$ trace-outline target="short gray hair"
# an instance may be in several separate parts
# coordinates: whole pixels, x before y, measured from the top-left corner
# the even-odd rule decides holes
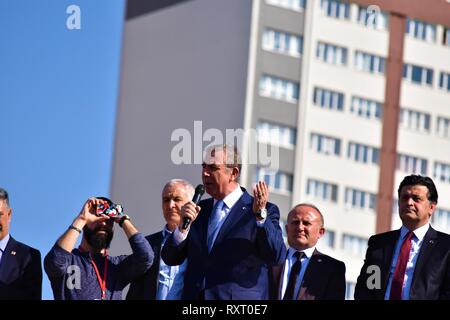
[[[182,179],[171,179],[170,181],[166,183],[163,189],[163,191],[167,188],[173,186],[179,185],[179,184],[183,186],[185,192],[188,197],[189,198],[193,198],[195,191],[194,187],[186,180]]]
[[[9,208],[9,199],[8,192],[4,189],[0,187],[0,200],[6,201],[5,202],[7,207]]]
[[[242,161],[236,145],[233,145],[223,144],[221,145],[215,145],[211,146],[206,149],[206,158],[210,156],[213,150],[223,150],[226,155],[226,157],[225,164],[227,168],[230,168],[237,167],[239,171],[239,175],[240,175],[242,166]]]

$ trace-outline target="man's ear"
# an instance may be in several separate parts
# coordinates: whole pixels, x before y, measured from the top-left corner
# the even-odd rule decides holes
[[[319,231],[320,237],[322,237],[325,233],[325,228],[323,227],[321,227]]]
[[[238,167],[233,167],[232,169],[232,173],[233,181],[237,181],[239,177],[240,174],[239,169]]]
[[[435,211],[435,210],[437,206],[437,204],[433,202],[431,202],[430,205],[429,214],[429,218],[431,218],[431,217]]]

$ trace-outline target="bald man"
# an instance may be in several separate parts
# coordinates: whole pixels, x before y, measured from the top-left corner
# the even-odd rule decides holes
[[[345,264],[342,262],[319,252],[316,248],[318,240],[323,236],[325,232],[323,215],[317,207],[311,204],[302,203],[294,207],[289,213],[286,228],[289,247],[284,265],[271,268],[270,279],[271,283],[270,290],[271,299],[280,300],[345,300]]]

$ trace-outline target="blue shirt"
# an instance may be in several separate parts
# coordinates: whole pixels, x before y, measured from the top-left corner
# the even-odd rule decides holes
[[[68,252],[62,248],[56,243],[44,259],[44,268],[50,280],[55,300],[97,300],[101,298],[101,289],[89,252],[82,252],[77,249]],[[141,233],[136,233],[129,240],[133,254],[129,255],[113,256],[107,256],[108,262],[108,268],[106,286],[106,300],[122,300],[122,291],[131,281],[144,274],[150,267],[154,258],[154,254],[149,243]],[[96,254],[91,258],[95,262],[102,279],[105,263],[105,257],[100,254]],[[76,286],[76,277],[79,273],[79,287]]]
[[[158,289],[156,295],[156,300],[177,300],[181,299],[181,295],[182,291],[183,283],[184,272],[187,264],[187,258],[181,265],[169,266],[161,259],[160,260],[159,274],[158,281]],[[163,237],[162,248],[166,241],[172,232],[165,227],[163,231]]]
[[[410,292],[414,270],[417,263],[418,256],[424,237],[430,226],[428,223],[423,226],[418,228],[413,231],[414,234],[411,240],[411,249],[405,272],[405,276],[403,284],[402,296],[402,300],[409,300]],[[401,247],[406,236],[409,231],[406,227],[402,226],[400,230],[400,236],[397,242],[392,261],[390,268],[389,280],[385,294],[385,300],[389,300],[390,294],[393,275],[394,274]]]
[[[1,241],[0,239],[0,263],[1,263],[3,252],[4,252],[10,238],[9,232]]]

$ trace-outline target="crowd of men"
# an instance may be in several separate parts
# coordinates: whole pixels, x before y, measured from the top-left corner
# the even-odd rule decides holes
[[[208,148],[202,166],[202,183],[210,197],[197,203],[193,201],[194,187],[183,179],[171,179],[162,189],[162,212],[166,223],[161,231],[146,237],[136,229],[129,216],[125,214],[108,198],[98,197],[89,198],[71,224],[57,240],[44,259],[44,269],[49,279],[56,300],[123,300],[122,292],[130,284],[126,300],[344,300],[346,287],[344,263],[317,250],[318,241],[325,233],[324,213],[312,203],[296,204],[287,215],[286,231],[288,247],[285,246],[279,221],[280,211],[276,204],[270,203],[268,186],[262,181],[257,182],[250,193],[239,184],[241,160],[236,147],[221,145]],[[409,175],[404,178],[398,188],[398,208],[402,225],[400,229],[375,235],[369,239],[365,260],[356,284],[354,299],[359,300],[429,300],[450,299],[450,235],[437,231],[431,227],[430,221],[438,202],[438,193],[431,178],[418,175]],[[9,230],[12,214],[7,191],[0,187],[0,299],[41,300],[42,279],[41,255],[39,251],[15,240]],[[132,251],[131,255],[109,256],[109,247],[116,229],[122,229],[128,239]],[[75,247],[81,235],[80,246]]]

